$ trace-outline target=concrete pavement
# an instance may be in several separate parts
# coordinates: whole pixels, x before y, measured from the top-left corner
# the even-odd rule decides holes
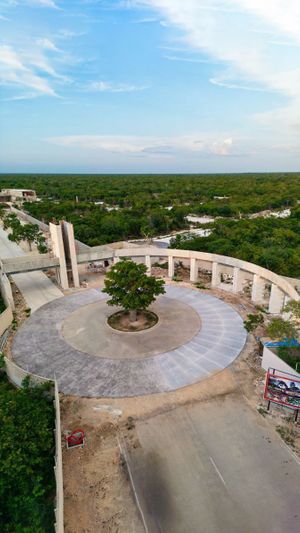
[[[12,278],[21,292],[28,306],[33,312],[43,305],[59,297],[63,296],[62,292],[58,289],[44,273],[39,271],[35,272],[13,275]],[[25,254],[17,244],[8,240],[7,233],[0,227],[0,259],[4,258],[19,257]]]
[[[240,396],[176,409],[142,422],[137,422],[136,433],[140,446],[136,444],[129,453],[129,465],[141,507],[150,533],[298,533],[300,529],[300,498],[300,466],[276,433],[259,414],[250,409]]]
[[[172,325],[162,319],[162,328],[158,325],[144,332],[132,333],[116,332],[104,322],[104,317],[98,317],[104,307],[96,305],[107,297],[104,293],[96,289],[81,291],[49,303],[38,310],[19,330],[14,339],[12,350],[14,358],[18,365],[40,375],[51,379],[55,372],[60,392],[67,394],[91,397],[128,397],[165,392],[178,389],[197,382],[222,370],[233,362],[243,349],[247,336],[241,317],[233,308],[221,300],[196,290],[170,285],[166,285],[166,300],[173,300],[175,309],[177,301],[189,307],[200,316],[201,327],[198,331],[197,321],[193,338],[181,336],[175,339],[175,348],[170,350],[174,328],[185,330],[186,326],[185,316],[173,315],[173,325],[169,337],[165,330]],[[138,357],[139,350],[148,352],[153,338],[153,347],[158,350],[155,355]],[[115,352],[114,357],[109,356],[109,344]],[[101,339],[93,332],[99,327]],[[63,325],[67,325],[68,337]],[[100,350],[96,355],[97,342]],[[183,342],[179,347],[177,341]]]

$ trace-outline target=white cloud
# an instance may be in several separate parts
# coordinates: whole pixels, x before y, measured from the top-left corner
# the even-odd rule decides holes
[[[0,45],[0,83],[3,85],[7,85],[24,88],[34,89],[37,96],[42,94],[52,96],[56,96],[55,92],[46,78],[40,75],[35,71],[34,66],[38,66],[40,70],[46,72],[51,75],[56,74],[51,71],[51,67],[44,60],[44,65],[42,60],[39,62],[37,58],[36,59],[27,57],[19,53],[9,45]]]
[[[27,3],[33,5],[34,5],[47,8],[59,9],[58,5],[52,0],[27,0],[26,4]]]
[[[96,150],[101,150],[107,152],[142,156],[147,157],[159,157],[163,156],[172,157],[179,153],[190,153],[202,155],[207,155],[212,154],[222,156],[228,156],[233,154],[233,147],[234,143],[232,138],[217,136],[207,136],[205,133],[200,135],[172,137],[113,136],[97,135],[79,135],[52,137],[47,139],[48,142],[61,146],[71,148],[78,148],[91,151]]]
[[[266,92],[266,89],[248,85],[250,86],[240,85],[242,84],[228,82],[223,79],[214,78],[210,78],[210,83],[211,83],[218,86],[223,87],[230,89],[241,90],[259,92]]]
[[[281,94],[287,98],[287,105],[284,113],[285,117],[290,116],[294,120],[293,114],[298,107],[297,115],[300,119],[300,56],[296,54],[295,45],[300,43],[299,21],[300,17],[300,0],[263,0],[184,0],[136,0],[136,5],[152,7],[162,19],[166,21],[168,26],[176,27],[181,31],[180,44],[184,43],[191,48],[215,59],[224,66],[224,71],[214,73],[210,82],[232,89],[253,90],[259,91],[263,89]],[[268,116],[268,121],[271,122],[271,112]],[[174,43],[174,34],[171,35]]]
[[[34,6],[38,7],[56,9],[60,9],[56,2],[53,0],[8,0],[8,5],[12,6],[23,5]]]
[[[37,45],[42,48],[46,50],[55,51],[53,52],[57,52],[61,51],[55,46],[54,42],[47,38],[41,38],[36,41]]]
[[[192,63],[211,63],[211,61],[207,59],[196,58],[184,56],[165,55],[164,58],[170,61],[176,61]]]
[[[143,18],[134,20],[131,21],[132,24],[145,24],[158,22],[158,20],[156,18],[152,17],[147,17]]]
[[[134,92],[146,90],[149,87],[145,86],[139,86],[131,84],[123,83],[113,83],[101,80],[99,81],[93,81],[84,88],[87,90],[102,92],[122,93],[126,92],[131,93],[129,92]]]

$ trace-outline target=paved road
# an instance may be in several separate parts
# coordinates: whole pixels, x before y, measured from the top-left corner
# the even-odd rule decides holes
[[[155,417],[145,422],[138,422],[136,428],[141,447],[133,448],[129,455],[132,472],[138,495],[151,533],[298,533],[300,529],[300,467],[277,435],[260,415],[249,408],[242,400],[227,399],[178,409]]]
[[[22,293],[29,307],[34,311],[43,305],[63,295],[61,291],[55,286],[43,272],[37,272],[36,272],[12,275],[12,277],[19,289]],[[17,244],[10,241],[9,240],[5,231],[0,227],[0,258],[16,257],[25,255],[21,248]]]

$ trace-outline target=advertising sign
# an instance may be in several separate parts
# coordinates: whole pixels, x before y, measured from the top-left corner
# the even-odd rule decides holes
[[[280,404],[287,407],[295,409],[300,409],[300,380],[299,376],[296,376],[273,369],[269,369],[267,373],[266,378],[264,397],[265,400]]]

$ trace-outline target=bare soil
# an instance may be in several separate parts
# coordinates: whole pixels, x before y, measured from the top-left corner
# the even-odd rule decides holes
[[[128,311],[119,311],[115,313],[108,318],[107,323],[113,328],[120,331],[127,332],[137,332],[149,329],[155,325],[158,321],[158,316],[154,313],[150,311],[146,310],[137,310],[137,316],[135,321],[130,321],[130,315]]]
[[[12,359],[11,348],[13,339],[17,329],[21,326],[26,319],[29,318],[31,311],[28,307],[21,293],[14,282],[10,279],[11,286],[15,305],[15,310],[13,314],[14,318],[12,325],[10,328],[6,344],[5,343],[4,353],[7,358]]]

